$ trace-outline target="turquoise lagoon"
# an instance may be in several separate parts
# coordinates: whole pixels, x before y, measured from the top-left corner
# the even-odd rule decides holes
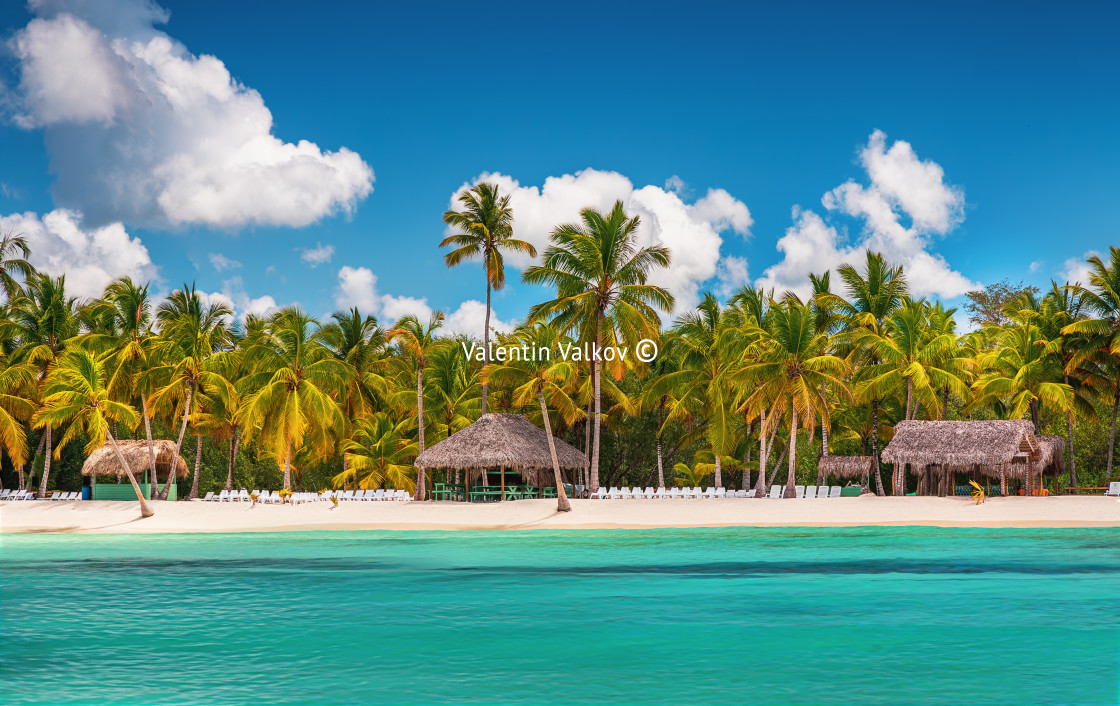
[[[257,534],[105,535],[7,535],[0,537],[0,701],[6,704],[305,704],[548,703],[767,704],[1116,704],[1120,697],[1120,532],[1114,529],[1014,530],[911,528],[733,528],[641,531],[411,532],[324,532]]]

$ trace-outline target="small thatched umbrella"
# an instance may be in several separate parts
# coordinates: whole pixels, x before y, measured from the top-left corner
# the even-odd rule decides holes
[[[414,465],[418,468],[429,469],[436,468],[466,470],[468,487],[471,474],[476,475],[486,468],[500,468],[502,472],[502,489],[504,497],[505,470],[513,470],[540,483],[538,473],[544,471],[551,472],[553,467],[547,436],[544,431],[521,415],[490,413],[481,416],[478,421],[427,449],[416,458]],[[588,463],[587,456],[564,441],[553,437],[560,469],[584,469]],[[469,500],[469,487],[466,496]]]
[[[987,472],[1000,474],[1001,479],[1006,478],[1007,467],[1019,458],[1026,461],[1026,478],[1029,486],[1034,464],[1042,451],[1031,422],[1026,420],[934,421],[912,420],[896,424],[894,437],[882,453],[883,461],[895,464],[910,464],[924,470],[931,466],[940,466],[943,476],[955,469],[987,467]],[[941,494],[946,494],[948,482],[942,477]]]
[[[819,460],[818,469],[820,477],[834,476],[842,479],[865,478],[870,474],[874,466],[874,456],[822,456]]]
[[[95,451],[87,458],[81,470],[83,475],[96,477],[109,475],[122,476],[126,474],[109,443]],[[150,470],[150,460],[147,440],[121,440],[116,443],[135,476],[141,476]],[[157,477],[166,479],[169,472],[176,445],[174,441],[166,440],[155,440],[154,445]],[[187,478],[190,468],[181,456],[177,458],[176,471],[177,478]]]

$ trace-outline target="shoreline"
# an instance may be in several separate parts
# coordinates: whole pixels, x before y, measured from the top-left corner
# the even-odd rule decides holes
[[[386,530],[478,531],[643,529],[710,527],[809,527],[916,526],[996,528],[1065,528],[1120,527],[1120,499],[1101,496],[1065,496],[1041,498],[994,498],[978,506],[968,497],[861,497],[818,500],[723,499],[719,500],[573,500],[571,513],[556,513],[554,499],[466,505],[447,501],[415,503],[391,502],[351,502],[332,509],[330,503],[311,503],[294,506],[252,505],[241,503],[153,502],[156,515],[142,520],[135,501],[21,501],[0,503],[0,534],[73,533],[204,533]]]

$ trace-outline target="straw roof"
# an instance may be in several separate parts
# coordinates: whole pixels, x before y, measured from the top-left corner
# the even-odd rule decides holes
[[[1058,475],[1065,472],[1064,455],[1064,438],[1054,435],[1037,435],[1037,439],[1040,451],[1039,456],[1035,463],[1034,468],[1036,472],[1047,473]],[[1025,458],[1021,461],[1025,464]]]
[[[822,456],[819,460],[818,467],[819,471],[826,475],[845,479],[854,478],[862,478],[872,471],[873,467],[874,457],[870,456]]]
[[[125,475],[123,470],[110,443],[106,443],[103,447],[89,456],[83,465],[81,473],[88,476]],[[135,475],[139,476],[151,468],[147,440],[118,440],[119,449]],[[168,440],[154,440],[157,477],[166,478],[175,452],[175,442]],[[189,467],[180,455],[176,465],[178,478],[186,478],[189,474]]]
[[[521,415],[492,413],[483,415],[476,422],[427,449],[416,458],[414,465],[420,468],[474,469],[489,468],[504,468],[518,472],[551,469],[552,463],[546,433]],[[560,468],[579,469],[588,466],[587,456],[564,441],[554,438]]]
[[[1040,447],[1031,422],[1026,420],[942,421],[901,421],[896,425],[894,437],[882,453],[882,459],[891,464],[908,463],[914,465],[947,465],[960,467],[981,466],[995,466],[1013,462],[1016,457],[1026,453],[1039,454]]]

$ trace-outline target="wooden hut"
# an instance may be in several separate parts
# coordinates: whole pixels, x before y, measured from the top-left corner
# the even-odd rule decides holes
[[[861,484],[864,484],[874,468],[874,456],[822,456],[818,463],[818,481],[832,477],[849,480],[854,479],[860,479]]]
[[[957,472],[976,472],[1000,478],[1001,490],[1006,494],[1006,481],[1009,476],[1021,476],[1029,493],[1044,458],[1044,444],[1049,448],[1048,462],[1053,465],[1053,444],[1035,435],[1032,423],[1026,420],[936,421],[910,420],[896,424],[894,437],[882,453],[883,461],[894,464],[910,464],[913,471],[922,478],[922,489],[929,493],[936,486],[938,496],[952,494],[953,474]]]
[[[118,493],[115,484],[97,484],[97,477],[114,476],[119,480],[126,475],[110,443],[106,443],[103,447],[90,455],[86,460],[81,470],[82,475],[91,476],[92,499],[133,499],[135,496],[130,484]],[[144,477],[150,473],[150,460],[147,440],[118,440],[118,447],[147,497],[151,497],[151,480]],[[175,450],[175,442],[168,440],[155,440],[153,444],[156,457],[156,474],[160,481],[166,480],[170,471]],[[189,474],[189,467],[180,455],[175,466],[177,478],[186,478]]]
[[[464,471],[464,497],[470,498],[469,485],[483,473],[491,469],[497,470],[501,475],[501,497],[504,497],[506,471],[517,472],[528,482],[541,486],[540,472],[551,482],[553,465],[547,437],[544,431],[521,415],[490,413],[481,416],[476,422],[427,449],[416,458],[414,465],[418,468],[429,469],[438,468]],[[575,470],[585,468],[588,464],[587,456],[564,441],[553,437],[559,465],[562,470]]]

